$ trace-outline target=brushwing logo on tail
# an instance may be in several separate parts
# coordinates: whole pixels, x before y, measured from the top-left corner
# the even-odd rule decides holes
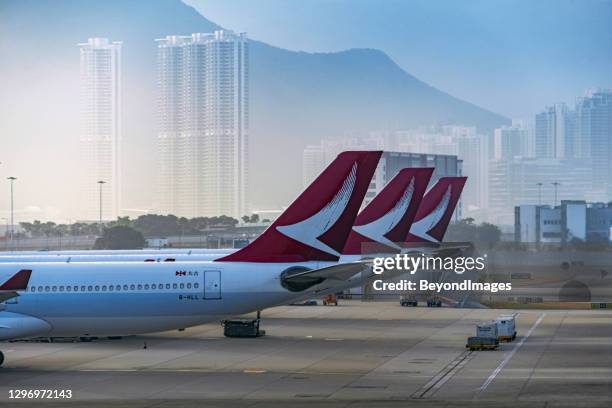
[[[395,228],[409,208],[414,192],[414,185],[415,181],[413,177],[400,199],[393,208],[381,217],[367,224],[359,226],[354,226],[353,230],[362,235],[376,242],[383,243],[393,248],[402,249],[396,244],[384,236]]]
[[[440,202],[434,210],[422,219],[414,222],[410,230],[410,234],[432,242],[440,242],[427,233],[438,224],[446,212],[451,200],[451,186],[449,185]]]
[[[318,239],[320,237],[333,227],[344,212],[352,196],[357,177],[357,163],[354,163],[347,177],[338,191],[333,198],[328,204],[315,214],[304,220],[294,224],[276,227],[277,231],[290,238],[309,246],[340,257],[340,253]]]

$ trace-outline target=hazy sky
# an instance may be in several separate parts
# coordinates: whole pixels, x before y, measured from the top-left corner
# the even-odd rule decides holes
[[[250,37],[284,48],[308,51],[335,51],[350,48],[377,48],[386,52],[409,73],[449,93],[510,117],[531,119],[535,111],[547,104],[563,101],[571,103],[588,88],[612,86],[612,2],[600,0],[415,0],[186,0],[206,17],[224,27],[247,32]]]
[[[588,88],[612,86],[612,0],[208,0],[184,0],[208,19],[226,28],[247,32],[250,38],[283,48],[313,52],[330,52],[354,48],[375,48],[384,51],[407,72],[448,93],[508,117],[532,120],[534,115],[546,105],[561,101],[571,102]],[[0,160],[0,225],[9,213],[9,187],[6,177],[12,175],[19,178],[15,185],[16,220],[36,219],[78,220],[83,198],[77,179],[86,169],[78,165],[79,115],[79,56],[76,44],[91,36],[108,36],[114,40],[124,40],[124,108],[129,114],[124,115],[124,209],[154,209],[156,201],[155,96],[155,38],[168,34],[189,34],[192,27],[206,27],[198,17],[171,2],[114,1],[102,0],[88,2],[0,0],[0,137],[2,149]],[[161,11],[171,12],[179,11],[176,20]],[[295,175],[300,166],[295,162]]]

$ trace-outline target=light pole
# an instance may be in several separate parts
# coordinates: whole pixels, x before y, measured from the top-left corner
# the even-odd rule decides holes
[[[558,205],[557,204],[557,197],[558,187],[560,184],[561,183],[554,181],[556,182],[551,183],[554,187],[554,206]]]
[[[11,216],[10,214],[11,222],[10,221],[11,226],[10,237],[11,247],[14,247],[14,182],[18,178],[11,176],[7,178],[9,180],[10,184],[10,200]]]
[[[102,187],[104,183],[105,185],[105,181],[101,180],[100,179],[97,183],[99,184],[99,221],[100,235],[102,235],[102,206],[103,202]]]

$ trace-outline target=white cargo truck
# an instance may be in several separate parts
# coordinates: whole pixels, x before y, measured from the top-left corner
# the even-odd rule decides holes
[[[495,322],[497,327],[497,337],[499,341],[513,341],[517,336],[515,319],[516,315],[503,315],[496,318]]]
[[[492,338],[497,339],[498,336],[497,325],[495,321],[491,321],[489,322],[484,322],[477,325],[476,337]]]
[[[469,336],[466,346],[469,350],[473,351],[480,350],[493,350],[497,348],[499,343],[497,336],[497,325],[495,321],[491,321],[478,324],[477,323],[476,336],[470,337]]]

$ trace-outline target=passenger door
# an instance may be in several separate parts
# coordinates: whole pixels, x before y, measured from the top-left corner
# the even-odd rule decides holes
[[[203,275],[204,283],[203,285],[204,289],[204,299],[208,300],[211,299],[221,299],[221,271],[215,270],[213,271],[205,271]]]

